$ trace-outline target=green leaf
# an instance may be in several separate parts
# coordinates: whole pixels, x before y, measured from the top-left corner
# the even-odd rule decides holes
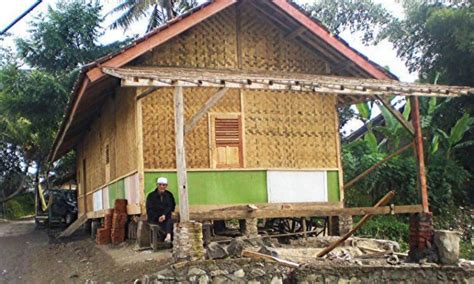
[[[428,114],[431,115],[433,114],[436,109],[437,103],[437,98],[435,97],[431,97],[428,102]]]
[[[407,120],[408,120],[411,112],[411,105],[410,100],[407,99],[405,105],[403,113],[403,117]]]
[[[387,127],[392,130],[392,131],[396,129],[399,124],[395,117],[389,111],[386,107],[382,105],[380,108],[381,111],[385,121]]]
[[[451,147],[458,143],[463,138],[465,134],[469,129],[471,124],[472,124],[472,120],[468,113],[465,113],[456,123],[451,129],[448,141]]]
[[[366,119],[364,120],[369,120],[371,115],[371,111],[369,107],[368,103],[360,103],[356,105],[356,107],[361,118]]]
[[[474,140],[469,140],[471,141],[466,141],[458,144],[453,147],[453,149],[463,148],[466,147],[473,146],[474,144]]]
[[[432,140],[431,145],[430,154],[433,155],[438,151],[439,147],[439,135],[434,135]]]
[[[364,136],[364,140],[367,144],[372,152],[377,152],[378,150],[377,140],[376,137],[372,131],[368,131]]]

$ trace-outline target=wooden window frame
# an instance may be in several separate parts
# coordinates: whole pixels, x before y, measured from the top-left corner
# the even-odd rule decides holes
[[[231,169],[238,168],[244,168],[244,152],[243,154],[244,146],[243,117],[242,113],[238,112],[233,112],[229,113],[208,113],[209,143],[209,156],[210,168],[214,169],[233,168]],[[239,152],[239,167],[225,165],[221,166],[217,165],[217,153],[216,148],[217,150],[215,135],[215,118],[224,119],[239,119],[239,148],[238,146]]]

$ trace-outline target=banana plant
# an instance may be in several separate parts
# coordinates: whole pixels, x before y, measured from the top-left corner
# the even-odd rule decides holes
[[[378,152],[378,144],[377,139],[373,131],[373,129],[372,124],[370,119],[372,115],[373,107],[374,106],[373,102],[364,102],[356,105],[356,106],[358,113],[359,119],[360,119],[364,122],[366,127],[367,127],[367,132],[365,133],[363,138],[373,153],[374,152]]]
[[[446,152],[446,158],[450,159],[454,150],[465,147],[474,145],[474,140],[472,140],[461,142],[461,141],[465,135],[471,128],[474,123],[474,118],[467,113],[465,113],[461,118],[457,120],[455,124],[450,130],[448,135],[444,130],[438,128],[432,140],[436,140],[436,144],[439,144],[439,140],[444,143]],[[436,145],[436,148],[433,149],[433,155],[439,147],[439,145]]]

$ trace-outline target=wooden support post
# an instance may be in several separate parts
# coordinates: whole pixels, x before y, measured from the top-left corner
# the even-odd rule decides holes
[[[344,190],[352,186],[361,179],[363,178],[380,166],[389,160],[399,155],[404,152],[410,148],[415,144],[413,142],[404,146],[395,152],[385,158],[354,178],[345,184],[344,189]]]
[[[375,96],[387,109],[402,125],[405,129],[409,131],[412,135],[415,135],[415,131],[413,126],[407,121],[399,111],[392,106],[389,100],[379,95],[375,95]]]
[[[136,138],[137,160],[137,172],[139,185],[140,207],[140,212],[143,216],[146,212],[146,208],[145,183],[144,160],[144,154],[143,131],[143,109],[142,100],[137,98],[136,105],[136,134],[135,132]]]
[[[362,218],[352,230],[351,230],[342,237],[325,248],[325,249],[318,253],[317,257],[322,257],[333,250],[335,248],[350,237],[353,234],[368,220],[372,217],[372,214],[367,214],[362,217]],[[373,208],[377,208],[386,204],[394,197],[395,193],[394,191],[391,191],[388,193],[373,206]]]
[[[187,178],[186,165],[185,154],[184,131],[184,104],[183,87],[176,87],[174,95],[175,117],[175,130],[176,158],[176,164],[178,181],[179,203],[180,221],[185,222],[189,221],[189,217],[187,183]]]
[[[302,219],[301,217],[302,223],[303,236],[306,240],[307,238],[307,227],[306,218],[303,217]]]
[[[427,188],[427,183],[425,171],[424,153],[423,146],[423,142],[422,131],[420,122],[419,103],[418,97],[411,97],[412,113],[412,118],[413,126],[415,130],[415,137],[414,141],[415,145],[417,159],[418,175],[420,190],[421,197],[421,201],[423,208],[423,213],[428,213],[429,211],[428,195]]]
[[[207,100],[206,102],[197,113],[193,115],[193,116],[186,125],[185,128],[185,133],[188,133],[194,129],[194,128],[198,123],[212,107],[216,105],[224,96],[228,90],[228,88],[222,88],[216,93]]]

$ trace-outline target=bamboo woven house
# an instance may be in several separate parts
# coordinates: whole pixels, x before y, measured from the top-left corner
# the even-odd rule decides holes
[[[394,76],[350,47],[338,37],[332,35],[319,23],[310,18],[295,5],[284,0],[214,0],[196,8],[144,36],[120,52],[103,58],[84,67],[50,155],[52,162],[74,148],[77,153],[77,173],[79,212],[91,218],[100,218],[105,209],[112,208],[116,198],[128,199],[128,214],[145,214],[144,201],[147,194],[155,188],[156,177],[168,176],[170,189],[178,199],[189,198],[180,204],[180,211],[189,203],[189,218],[199,220],[241,218],[353,215],[371,213],[414,213],[428,209],[420,205],[386,207],[372,210],[365,208],[343,208],[344,197],[338,128],[337,107],[377,97],[386,103],[384,96],[401,95],[431,95],[442,96],[467,94],[469,89],[399,83]],[[254,204],[258,209],[249,210],[248,204]],[[412,131],[416,132],[411,124],[403,122]]]

